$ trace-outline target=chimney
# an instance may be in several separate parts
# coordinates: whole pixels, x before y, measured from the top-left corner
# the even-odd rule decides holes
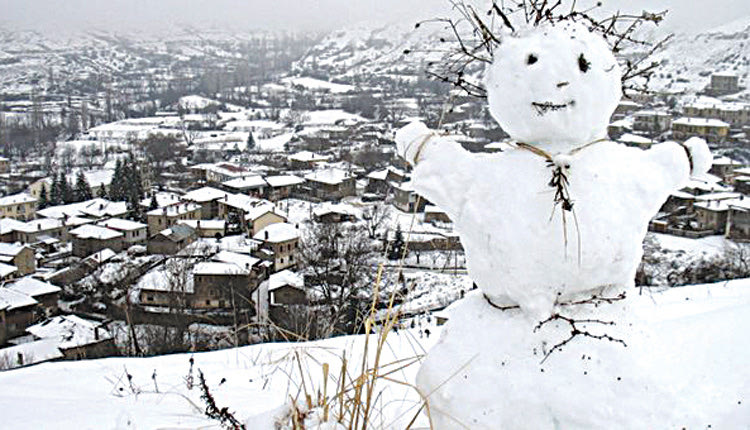
[[[265,233],[265,240],[268,240],[269,238],[269,234],[267,230],[263,233]]]
[[[200,229],[200,220],[197,220],[197,228]]]
[[[98,326],[94,328],[94,336],[95,340],[99,341],[99,328]]]

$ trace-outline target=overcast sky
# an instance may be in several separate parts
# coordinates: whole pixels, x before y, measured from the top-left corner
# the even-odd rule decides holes
[[[0,24],[51,31],[91,26],[99,28],[124,29],[151,29],[163,27],[164,23],[204,25],[229,25],[238,29],[325,30],[339,28],[360,21],[378,22],[413,21],[437,16],[449,10],[449,0],[0,0]],[[668,8],[671,12],[665,27],[671,31],[697,31],[720,25],[725,22],[750,15],[750,0],[602,0],[606,7],[635,11]]]

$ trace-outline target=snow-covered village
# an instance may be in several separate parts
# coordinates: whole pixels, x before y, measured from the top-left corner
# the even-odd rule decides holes
[[[234,1],[72,2],[73,13],[51,1],[0,0],[0,366],[0,429],[450,430],[551,429],[750,429],[750,282],[750,6],[735,2],[662,1],[430,0],[368,2],[335,0]]]

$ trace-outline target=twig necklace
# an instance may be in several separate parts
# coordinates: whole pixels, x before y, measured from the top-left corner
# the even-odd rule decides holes
[[[568,188],[571,163],[573,155],[595,144],[607,140],[605,139],[599,139],[573,149],[567,153],[552,155],[540,148],[521,142],[516,143],[517,147],[530,152],[545,159],[548,167],[552,169],[552,177],[547,184],[555,190],[553,211],[550,217],[550,222],[554,215],[555,209],[559,204],[563,209],[561,213],[563,226],[563,232],[566,257],[568,240],[567,233],[567,224],[566,211],[571,213],[576,228],[578,259],[579,266],[581,263],[581,240],[577,217],[574,208],[574,202],[571,198]]]

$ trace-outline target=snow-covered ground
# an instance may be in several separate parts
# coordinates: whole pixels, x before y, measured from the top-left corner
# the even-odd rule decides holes
[[[302,390],[299,366],[295,357],[300,356],[307,390],[314,392],[320,387],[323,363],[329,363],[332,377],[340,371],[339,358],[344,351],[353,363],[359,364],[365,336],[351,336],[309,343],[289,344],[264,344],[212,352],[143,358],[112,358],[74,362],[53,362],[0,373],[0,386],[19,388],[0,391],[4,427],[16,429],[98,429],[171,428],[192,429],[221,428],[203,415],[204,406],[197,385],[188,390],[189,358],[195,359],[193,377],[196,384],[198,370],[203,371],[219,407],[227,406],[250,429],[271,430],[274,416],[283,413],[290,397],[295,397]],[[679,387],[665,387],[682,393],[681,405],[691,405],[691,415],[705,417],[699,423],[686,420],[688,428],[745,428],[750,420],[750,368],[745,365],[750,357],[750,348],[741,337],[750,327],[750,279],[717,284],[690,286],[631,298],[630,305],[637,320],[652,326],[661,344],[653,350],[642,350],[636,360],[656,363],[684,381]],[[386,384],[382,380],[376,391],[384,390],[373,429],[404,429],[419,408],[419,397],[413,389],[398,383]],[[421,337],[416,329],[389,333],[383,363],[394,363],[400,359],[410,361],[432,347],[441,329],[430,325],[431,337]],[[633,387],[625,376],[634,372],[632,367],[612,369],[607,365],[621,361],[616,355],[601,355],[595,365],[585,359],[580,365],[588,369],[589,377],[611,379],[606,388],[628,395]],[[518,368],[519,374],[506,376],[518,381],[533,380],[542,368],[552,381],[564,376],[573,389],[584,378],[556,374],[556,364],[562,355],[532,369]],[[623,397],[611,410],[598,413],[628,416],[615,412],[631,405],[654,410],[667,406],[675,399],[662,399],[659,404],[648,404],[635,397]],[[413,383],[418,365],[414,364],[389,376],[397,381]],[[590,417],[593,413],[588,404],[567,402],[569,414]],[[641,428],[643,416],[633,415],[609,428]],[[570,346],[570,351],[577,352],[596,346],[598,341],[577,338]],[[730,383],[715,393],[712,401],[704,403],[691,403],[704,399],[717,381]],[[539,398],[538,392],[528,391],[517,395],[532,403]],[[632,357],[633,350],[613,345],[611,350]],[[412,429],[427,428],[427,418],[421,417]],[[523,418],[525,405],[519,402],[514,413]],[[681,428],[682,423],[666,423],[662,428]],[[561,391],[555,398],[560,402],[566,402]],[[465,365],[458,359],[450,365]],[[638,339],[627,339],[637,345]],[[333,379],[328,388],[332,393]]]

